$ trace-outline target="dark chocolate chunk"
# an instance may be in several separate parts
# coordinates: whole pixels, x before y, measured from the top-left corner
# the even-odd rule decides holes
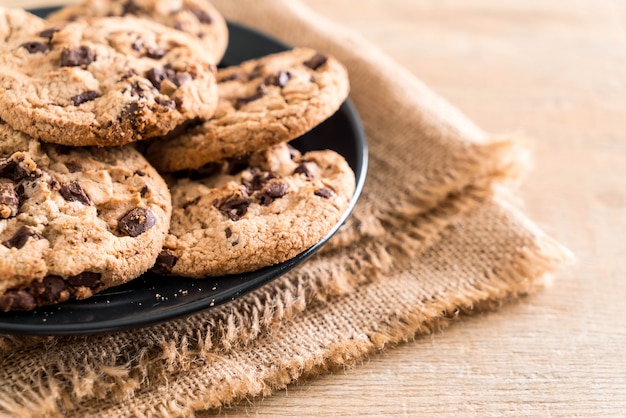
[[[248,79],[246,75],[242,72],[236,71],[238,72],[233,72],[232,74],[225,76],[220,76],[218,72],[218,82],[223,83],[221,82],[236,81],[248,81]]]
[[[95,60],[95,56],[92,50],[85,46],[81,46],[75,49],[67,50],[63,50],[61,57],[61,66],[64,67],[77,67],[77,66],[85,68]]]
[[[153,59],[160,59],[165,56],[166,52],[165,50],[159,48],[153,49],[155,48],[147,48],[145,53],[146,57]]]
[[[311,178],[313,177],[312,173],[308,167],[310,163],[306,162],[303,162],[297,166],[294,171],[294,174],[304,174],[306,177]]]
[[[40,53],[44,53],[48,52],[50,48],[49,44],[36,41],[31,41],[33,42],[28,42],[24,43],[20,46],[26,49],[29,53],[30,54]]]
[[[201,196],[197,196],[197,197],[189,201],[185,202],[182,206],[183,209],[187,209],[188,207],[196,205],[201,199]]]
[[[22,226],[21,228],[17,230],[13,236],[8,240],[2,242],[2,244],[8,248],[14,248],[21,249],[25,245],[29,238],[37,239],[41,239],[44,237],[38,233],[34,230],[26,226]]]
[[[78,182],[74,181],[67,184],[61,187],[59,191],[65,200],[69,202],[77,201],[87,206],[91,205],[91,202],[89,198],[86,194],[82,187]]]
[[[256,191],[261,190],[266,183],[271,179],[275,178],[275,175],[268,173],[258,173],[253,176],[251,180],[242,180],[242,183],[246,189],[247,194],[251,194]]]
[[[45,38],[50,40],[56,32],[60,31],[60,29],[56,28],[50,28],[42,31],[39,34],[40,37]]]
[[[187,82],[192,80],[192,76],[188,73],[184,72],[178,72],[174,70],[171,66],[166,66],[163,68],[153,68],[147,71],[146,78],[152,83],[155,88],[160,89],[161,84],[164,80],[168,80],[173,83],[177,87],[179,87]]]
[[[79,164],[74,162],[65,162],[64,164],[70,173],[82,172],[83,171],[83,167]]]
[[[138,14],[142,11],[142,8],[132,0],[128,0],[123,6],[122,13],[122,15],[133,14],[131,15]]]
[[[257,88],[256,93],[250,96],[236,99],[234,105],[235,108],[238,109],[251,102],[257,100],[261,98],[266,95],[267,89],[264,84],[260,84]]]
[[[146,173],[142,170],[139,169],[134,172],[135,175],[140,176],[142,177],[146,175]]]
[[[177,262],[178,258],[174,253],[174,252],[168,249],[163,249],[157,258],[155,264],[152,269],[155,272],[159,274],[169,274]]]
[[[225,199],[220,203],[216,205],[218,209],[226,216],[233,221],[237,221],[241,219],[247,212],[249,206],[251,202],[252,202],[250,198],[242,197],[237,195],[233,195]]]
[[[137,127],[140,123],[143,110],[143,106],[139,104],[139,103],[135,101],[128,104],[123,110],[121,114],[121,119],[129,121],[133,127]]]
[[[224,232],[225,232],[225,235],[227,239],[231,237],[232,235],[232,231],[230,227],[227,227]]]
[[[18,197],[17,193],[12,183],[0,183],[0,219],[4,218],[5,219],[16,216],[19,208],[20,201]]]
[[[303,63],[306,66],[314,70],[316,70],[322,66],[327,62],[328,58],[328,56],[324,54],[320,53],[316,53],[315,55],[308,60]]]
[[[97,288],[100,283],[101,273],[91,272],[86,271],[67,278],[67,283],[75,287],[87,287],[91,289]]]
[[[97,91],[86,91],[82,93],[81,93],[70,98],[71,101],[73,102],[74,106],[78,106],[82,104],[93,100],[101,96],[99,94]]]
[[[280,198],[284,196],[288,193],[288,185],[280,181],[271,181],[264,187],[263,191],[259,194],[258,198],[260,204],[266,206],[272,203],[276,199]]]
[[[14,310],[30,310],[34,309],[36,305],[34,297],[30,294],[23,290],[7,290],[6,293],[0,296],[0,311],[6,312]]]
[[[158,96],[155,98],[155,102],[161,106],[167,109],[175,109],[177,105],[175,101],[173,100],[168,99],[163,96]]]
[[[323,187],[314,192],[314,194],[317,196],[328,199],[332,197],[335,193],[334,191],[328,188],[324,187]]]
[[[62,299],[62,294],[67,288],[67,284],[62,277],[54,275],[48,275],[43,278],[42,282],[38,284],[35,288],[39,299],[46,303],[53,303],[58,302]]]
[[[283,88],[287,83],[291,77],[291,73],[284,71],[279,71],[278,73],[268,76],[265,80],[265,84],[269,85],[276,86]]]
[[[148,195],[149,189],[150,188],[146,185],[145,185],[141,188],[140,193],[140,195],[143,197],[145,197],[147,193]]]
[[[147,231],[155,225],[157,221],[155,216],[149,208],[134,208],[118,221],[118,226],[121,232],[131,237],[136,237]]]
[[[193,14],[195,15],[198,20],[202,23],[204,23],[209,24],[213,22],[213,18],[204,10],[199,8],[189,8],[188,10]]]
[[[10,158],[8,159],[0,160],[0,177],[9,179],[16,182],[28,177],[29,173],[15,160]]]

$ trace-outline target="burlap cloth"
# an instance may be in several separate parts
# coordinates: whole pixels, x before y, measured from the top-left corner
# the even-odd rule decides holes
[[[240,299],[204,313],[144,329],[91,337],[1,337],[0,412],[12,416],[191,416],[197,411],[220,407],[244,398],[266,395],[298,379],[357,362],[383,348],[444,327],[459,315],[490,308],[539,288],[545,276],[567,259],[567,251],[537,228],[509,203],[511,193],[503,185],[523,168],[526,149],[515,140],[490,138],[400,66],[362,39],[319,16],[294,0],[214,0],[215,5],[229,18],[271,34],[292,45],[309,46],[334,54],[349,68],[353,98],[364,123],[370,147],[370,166],[364,193],[348,223],[321,252],[291,273]]]

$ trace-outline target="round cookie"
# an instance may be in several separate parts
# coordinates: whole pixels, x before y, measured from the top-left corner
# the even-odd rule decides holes
[[[166,26],[179,30],[197,37],[203,45],[202,55],[211,62],[218,63],[225,53],[228,43],[228,28],[225,20],[212,4],[204,0],[87,0],[78,4],[67,6],[47,17],[50,22],[67,21],[72,21],[87,17],[123,16],[130,15],[151,19]]]
[[[176,171],[186,169],[195,169],[209,162],[219,162],[232,157],[264,149],[274,144],[289,141],[307,132],[336,112],[349,94],[349,80],[345,68],[334,58],[307,48],[298,48],[245,62],[240,65],[218,70],[219,103],[213,118],[197,126],[191,126],[186,130],[171,137],[154,141],[147,149],[147,158],[159,171]]]
[[[163,179],[132,146],[108,148],[78,148],[44,143],[17,132],[1,121],[0,126],[0,311],[29,310],[39,306],[61,302],[71,297],[85,299],[106,288],[129,281],[152,267],[162,247],[169,225],[171,213],[171,196]]]
[[[95,18],[57,26],[31,16],[29,26],[14,26],[12,22],[23,20],[26,12],[15,9],[0,9],[0,21],[8,22],[4,44],[0,44],[0,117],[14,128],[44,141],[68,145],[96,145],[103,146],[120,145],[152,137],[164,135],[179,125],[192,119],[212,117],[217,103],[217,89],[214,65],[198,57],[198,43],[188,35],[152,22],[132,17],[120,18]]]
[[[190,172],[186,178],[170,179],[173,203],[172,222],[163,250],[156,261],[154,271],[160,274],[185,276],[199,278],[247,272],[288,260],[318,242],[335,226],[349,206],[355,187],[354,174],[343,157],[333,151],[313,151],[303,155],[288,145],[283,143],[242,160],[235,160],[211,167],[215,172]]]

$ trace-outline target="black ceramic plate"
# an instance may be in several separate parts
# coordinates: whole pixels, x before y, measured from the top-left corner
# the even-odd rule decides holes
[[[335,115],[304,136],[293,141],[294,146],[304,152],[316,149],[333,149],[344,156],[355,172],[357,185],[351,205],[341,220],[327,236],[314,246],[286,262],[246,274],[226,276],[201,280],[173,277],[161,277],[148,273],[130,283],[107,290],[89,299],[81,301],[72,300],[58,305],[38,309],[32,312],[0,313],[0,333],[43,335],[72,335],[108,332],[150,325],[197,312],[231,301],[280,276],[308,258],[334,234],[350,213],[360,194],[364,183],[367,166],[367,150],[364,134],[357,114],[349,99]],[[230,43],[221,65],[233,65],[245,60],[285,50],[286,46],[264,35],[241,26],[230,23]],[[34,13],[43,16],[55,9],[36,9]]]

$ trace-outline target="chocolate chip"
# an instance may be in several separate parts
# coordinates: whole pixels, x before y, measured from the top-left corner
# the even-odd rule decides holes
[[[43,239],[43,236],[38,233],[34,230],[26,226],[22,226],[21,228],[17,230],[13,236],[8,240],[2,242],[2,244],[8,248],[14,248],[21,249],[25,245],[29,238],[38,239]]]
[[[324,54],[318,53],[317,52],[314,56],[302,63],[306,66],[314,70],[316,70],[326,63],[328,59],[328,56]]]
[[[85,68],[95,60],[95,56],[92,50],[85,46],[81,46],[75,49],[67,50],[63,50],[61,57],[61,67],[74,67],[79,66]]]
[[[162,68],[153,68],[147,71],[146,77],[152,84],[156,88],[160,90],[162,82],[165,80],[168,80],[178,87],[192,80],[192,76],[188,73],[184,72],[178,72],[173,69],[169,66]]]
[[[262,189],[267,182],[276,177],[270,173],[258,173],[253,176],[251,180],[242,180],[242,184],[243,184],[248,194],[252,194],[254,192]]]
[[[204,10],[199,8],[189,8],[188,10],[193,14],[195,15],[198,20],[202,23],[204,23],[209,24],[213,22],[213,18]]]
[[[134,128],[138,124],[141,116],[143,112],[143,106],[135,101],[128,104],[123,110],[120,115],[122,120],[128,120]]]
[[[291,77],[291,73],[284,71],[279,71],[278,73],[268,76],[265,80],[265,84],[269,85],[276,86],[283,88],[287,83]]]
[[[242,72],[238,71],[237,72],[233,72],[232,74],[222,76],[218,74],[218,82],[239,81],[248,81],[248,80],[247,76]]]
[[[201,196],[197,196],[197,197],[189,201],[185,202],[182,206],[182,208],[186,210],[188,207],[196,205],[201,199]]]
[[[132,0],[128,0],[123,6],[122,13],[122,15],[133,14],[138,14],[142,11],[141,7]]]
[[[146,57],[153,59],[161,59],[166,54],[165,50],[158,48],[159,49],[147,48],[146,51]]]
[[[154,266],[152,270],[160,274],[169,274],[177,262],[178,258],[174,253],[174,252],[168,249],[163,249],[157,258]]]
[[[142,177],[146,175],[146,173],[142,170],[139,169],[134,172],[135,175],[140,176]]]
[[[15,160],[10,158],[8,159],[0,160],[0,177],[9,179],[16,182],[28,177],[29,173]]]
[[[48,275],[43,278],[42,282],[38,284],[35,288],[39,299],[46,303],[52,303],[59,302],[62,298],[62,294],[67,288],[67,284],[62,277],[54,275]]]
[[[294,174],[304,174],[306,177],[311,178],[313,177],[312,173],[308,167],[310,163],[306,162],[303,162],[297,166],[294,171]]]
[[[270,181],[258,197],[260,204],[266,206],[272,203],[275,199],[280,198],[287,194],[288,190],[288,185],[279,181]]]
[[[160,89],[161,84],[163,80],[167,79],[167,75],[165,71],[163,69],[157,68],[151,68],[146,74],[146,78],[152,83],[155,88]]]
[[[156,224],[157,220],[151,210],[147,208],[134,208],[118,221],[118,226],[121,232],[131,237],[137,237],[150,229]]]
[[[86,102],[88,102],[100,97],[99,93],[96,91],[86,91],[82,93],[81,93],[70,98],[71,101],[73,102],[74,106],[78,106]]]
[[[50,40],[53,37],[54,33],[58,32],[61,30],[57,28],[50,28],[42,31],[39,34],[40,37],[45,38]]]
[[[225,235],[227,239],[231,237],[232,235],[232,231],[230,227],[227,227],[224,232],[225,232]]]
[[[7,312],[13,310],[30,310],[34,309],[36,305],[34,297],[30,294],[23,290],[7,290],[4,294],[0,296],[0,311]]]
[[[158,96],[155,98],[155,102],[161,106],[166,108],[167,109],[175,109],[177,105],[175,101],[167,99],[162,96]]]
[[[77,275],[71,276],[67,278],[67,283],[75,287],[87,287],[91,289],[95,289],[100,283],[101,273],[91,272],[85,271]]]
[[[145,197],[147,193],[148,195],[149,189],[150,188],[146,185],[145,185],[141,188],[140,193],[140,195],[143,197]]]
[[[59,191],[62,196],[66,201],[70,202],[77,201],[87,206],[91,205],[91,202],[89,198],[86,194],[82,187],[79,183],[74,181],[65,185],[61,187]]]
[[[0,183],[0,218],[6,219],[12,217],[16,216],[19,208],[20,201],[17,194],[13,184],[9,183]]]
[[[234,195],[225,199],[217,205],[218,210],[226,216],[233,221],[237,221],[241,219],[247,212],[249,206],[252,201],[248,198],[239,196],[238,195]]]
[[[29,54],[41,53],[45,53],[49,51],[50,47],[47,43],[44,43],[36,41],[31,41],[33,42],[28,42],[24,43],[20,46],[24,48],[28,51]]]
[[[287,147],[289,151],[290,159],[293,160],[298,156],[299,152],[292,146],[288,144],[287,143]]]
[[[77,163],[71,162],[65,162],[64,164],[70,173],[82,172],[83,171],[83,167]]]
[[[242,98],[238,98],[235,100],[234,107],[237,109],[239,109],[245,105],[253,101],[257,100],[261,98],[266,94],[267,90],[266,86],[264,84],[260,84],[257,88],[257,89],[256,93],[250,96]]]
[[[315,195],[327,199],[331,198],[335,193],[334,191],[328,188],[324,187],[321,188],[314,192]]]

